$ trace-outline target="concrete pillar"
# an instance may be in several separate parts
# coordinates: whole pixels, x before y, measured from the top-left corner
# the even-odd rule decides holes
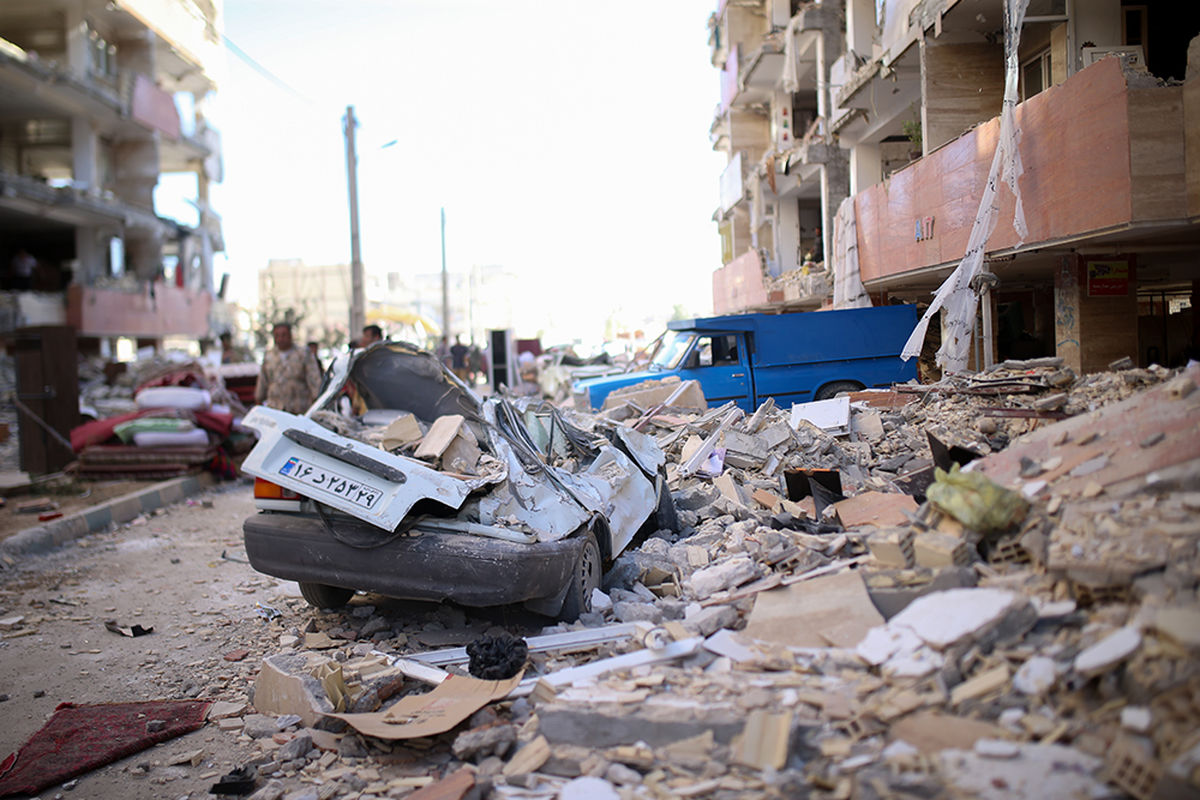
[[[90,286],[96,279],[105,275],[107,270],[107,259],[106,238],[102,230],[94,227],[80,227],[75,228],[75,257],[77,264],[74,277],[74,282]]]
[[[867,188],[883,180],[881,146],[876,143],[861,143],[854,146],[849,152],[849,191],[851,195],[855,195]]]
[[[1126,291],[1122,294],[1113,294],[1110,286],[1102,293],[1095,291],[1089,296],[1086,261],[1080,255],[1063,256],[1056,267],[1054,290],[1056,355],[1064,359],[1065,364],[1080,374],[1104,370],[1109,363],[1126,356],[1138,360],[1138,321],[1135,264],[1131,256]]]
[[[799,207],[795,199],[777,200],[774,249],[777,259],[775,274],[782,274],[800,267],[802,255],[801,251]]]
[[[864,60],[870,60],[874,55],[876,20],[876,5],[874,0],[846,0],[846,37],[847,47]]]
[[[71,117],[72,175],[75,188],[97,194],[101,191],[102,187],[98,185],[97,171],[99,139],[89,119],[82,116]]]
[[[112,146],[113,174],[112,192],[122,201],[153,211],[153,192],[159,176],[159,153],[156,135],[147,132],[142,139],[123,139]],[[118,46],[118,64],[121,69],[153,77],[155,73],[154,47],[156,39],[153,33],[146,31],[136,36],[120,39]]]
[[[821,203],[823,258],[826,265],[832,265],[832,255],[834,218],[841,203],[849,194],[849,161],[846,151],[832,145],[828,150],[828,157],[821,169]]]
[[[1080,318],[1079,257],[1072,255],[1061,257],[1055,269],[1054,286],[1055,336],[1055,354],[1064,360],[1064,364],[1078,373],[1082,373]]]
[[[90,67],[90,43],[88,38],[85,17],[85,0],[73,0],[64,10],[64,30],[68,70],[78,77],[86,77]]]
[[[1002,107],[1004,84],[1003,45],[982,43],[943,44],[926,37],[920,45],[921,62],[922,102],[921,117],[924,155],[954,139],[975,125],[1000,115]]]

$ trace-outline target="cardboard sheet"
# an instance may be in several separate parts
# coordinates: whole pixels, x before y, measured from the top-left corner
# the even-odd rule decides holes
[[[405,697],[385,711],[353,714],[327,714],[342,720],[361,733],[378,738],[392,740],[416,738],[434,735],[448,731],[490,702],[507,695],[519,684],[524,672],[504,681],[486,681],[453,674],[429,693]]]
[[[774,643],[798,647],[855,647],[872,627],[884,624],[884,620],[872,603],[859,573],[855,571],[845,571],[758,594],[743,636]]]

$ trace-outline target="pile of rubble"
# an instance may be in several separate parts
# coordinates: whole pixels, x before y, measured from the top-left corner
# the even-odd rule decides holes
[[[819,797],[829,798],[1075,796],[1191,797],[1200,789],[1200,434],[1200,370],[1122,369],[1078,378],[1053,360],[1003,364],[987,373],[777,410],[768,402],[749,415],[732,405],[710,410],[624,402],[598,416],[568,415],[579,428],[625,424],[655,435],[664,452],[680,523],[620,555],[581,622],[528,636],[526,669],[510,678],[478,678],[468,648],[435,649],[480,636],[460,612],[444,608],[435,626],[393,621],[362,604],[343,615],[315,615],[303,630],[270,623],[282,652],[265,658],[251,695],[213,709],[220,726],[259,746],[257,798]]]

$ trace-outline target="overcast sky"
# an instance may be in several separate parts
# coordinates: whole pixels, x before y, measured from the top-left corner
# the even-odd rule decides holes
[[[521,277],[525,295],[542,298],[561,325],[564,310],[586,339],[615,307],[631,318],[644,314],[669,315],[675,303],[702,314],[711,308],[711,274],[719,263],[719,240],[712,217],[723,158],[712,151],[708,131],[718,96],[718,74],[709,64],[706,22],[716,0],[649,0],[625,5],[563,0],[226,0],[225,31],[231,41],[294,91],[282,87],[232,53],[213,114],[223,134],[226,180],[213,191],[214,207],[222,214],[233,290],[238,299],[253,297],[257,271],[271,258],[301,257],[308,264],[349,263],[349,231],[342,116],[351,103],[359,119],[361,239],[368,272],[434,273],[440,269],[439,207],[447,209],[447,267],[460,272],[475,264],[500,264]],[[545,324],[531,319],[527,336]]]

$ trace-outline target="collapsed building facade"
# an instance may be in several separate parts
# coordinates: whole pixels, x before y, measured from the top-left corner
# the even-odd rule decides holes
[[[1170,3],[968,0],[857,0],[811,3],[722,1],[709,23],[714,65],[721,69],[722,93],[711,132],[715,148],[730,154],[717,213],[725,253],[713,279],[714,308],[719,314],[748,310],[804,310],[858,303],[927,302],[952,273],[981,303],[957,314],[967,364],[980,367],[1005,358],[1061,357],[1075,370],[1092,371],[1126,355],[1141,363],[1183,364],[1196,350],[1195,302],[1200,141],[1186,123],[1200,106],[1192,39],[1200,32],[1200,16]],[[961,335],[946,326],[954,312],[943,307],[943,325],[933,325],[931,338]],[[971,270],[954,272],[970,251],[977,256]],[[1012,101],[1008,133],[1003,116],[1006,88]],[[1006,33],[1006,12],[1017,21]]]
[[[158,344],[165,336],[207,337],[214,297],[213,256],[224,249],[219,215],[209,206],[209,185],[222,179],[220,135],[205,115],[224,55],[221,0],[14,0],[0,6],[0,256],[6,269],[0,327],[8,331],[31,326],[70,326],[84,352],[100,352],[116,337],[130,337],[142,344]],[[159,215],[155,207],[154,190],[166,173],[194,176],[197,219],[189,225]],[[37,260],[30,276],[14,273],[17,257]]]

